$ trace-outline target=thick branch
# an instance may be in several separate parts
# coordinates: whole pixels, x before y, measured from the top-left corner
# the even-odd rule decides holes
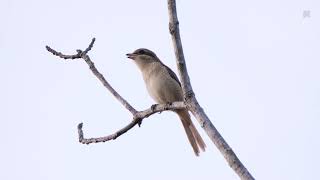
[[[168,0],[169,16],[169,29],[172,39],[174,50],[175,53],[179,76],[181,80],[184,97],[186,98],[194,94],[191,85],[189,76],[187,72],[187,67],[185,63],[185,61],[182,44],[180,36],[179,23],[177,16],[175,1]]]
[[[253,180],[254,178],[241,162],[231,148],[223,138],[214,126],[197,101],[192,89],[186,66],[180,35],[179,28],[179,24],[177,15],[176,4],[175,0],[168,0],[169,22],[169,28],[172,39],[175,52],[178,69],[183,89],[185,101],[188,108],[196,118],[199,122],[210,138],[219,150],[221,152],[231,168],[236,172],[241,179],[248,180]]]

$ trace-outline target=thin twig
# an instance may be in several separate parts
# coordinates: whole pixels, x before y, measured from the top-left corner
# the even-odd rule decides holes
[[[157,104],[146,110],[138,112],[133,116],[133,120],[127,125],[121,129],[112,134],[102,137],[95,138],[91,138],[85,139],[83,133],[82,128],[83,126],[81,122],[78,126],[79,142],[85,144],[96,143],[105,142],[110,140],[114,140],[132,128],[137,124],[138,124],[145,118],[146,118],[155,113],[170,110],[175,110],[182,109],[186,108],[184,102],[173,102],[175,103],[167,104]]]
[[[77,54],[71,55],[66,55],[62,53],[55,50],[48,46],[45,48],[54,55],[64,59],[83,59],[88,65],[93,74],[99,79],[102,83],[123,106],[132,113],[133,119],[130,123],[123,128],[110,135],[101,137],[93,138],[87,138],[89,139],[84,138],[84,134],[82,129],[83,123],[78,124],[78,130],[79,142],[85,144],[104,142],[111,140],[113,140],[117,138],[131,129],[136,125],[140,125],[143,119],[146,118],[155,113],[170,110],[176,110],[186,108],[185,102],[175,102],[168,104],[157,104],[152,106],[148,109],[143,111],[138,111],[129,104],[125,99],[121,97],[119,93],[115,90],[112,87],[106,80],[103,75],[99,72],[90,58],[87,54],[92,48],[95,41],[94,37],[88,47],[85,51],[77,50]]]
[[[46,46],[46,49],[54,55],[64,59],[76,59],[81,58],[81,57],[80,53],[74,54],[76,55],[65,55],[60,52],[56,51],[50,47],[48,46]]]
[[[86,49],[86,50],[82,52],[85,56],[92,48],[96,39],[94,37],[91,42],[87,48]]]
[[[48,46],[46,46],[46,49],[54,55],[64,59],[79,59],[81,58],[85,60],[93,74],[99,79],[102,83],[111,93],[123,106],[133,114],[134,114],[138,111],[130,105],[121,95],[114,90],[112,86],[108,83],[104,77],[96,68],[94,64],[91,60],[89,56],[87,54],[92,48],[95,41],[95,39],[94,37],[88,47],[85,51],[79,50],[77,50],[77,54],[73,55],[65,55],[62,53],[55,50]]]
[[[169,24],[169,28],[172,39],[176,57],[176,60],[184,94],[185,103],[186,103],[188,110],[190,110],[199,122],[210,138],[223,155],[226,160],[231,168],[236,172],[241,179],[248,180],[253,180],[254,178],[241,162],[231,148],[223,138],[214,126],[208,117],[205,113],[203,109],[199,104],[193,92],[192,88],[188,74],[185,60],[180,35],[179,27],[179,23],[177,15],[176,4],[175,0],[168,0]]]

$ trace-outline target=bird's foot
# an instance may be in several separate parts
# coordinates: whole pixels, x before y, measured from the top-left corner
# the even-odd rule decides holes
[[[164,110],[169,110],[169,108],[172,104],[172,102],[167,102],[165,105]]]
[[[151,110],[154,112],[157,105],[158,104],[155,104],[151,105]]]
[[[160,114],[164,111],[170,110],[169,109],[169,108],[172,104],[172,102],[168,102],[164,104],[164,106],[163,110],[158,113]]]

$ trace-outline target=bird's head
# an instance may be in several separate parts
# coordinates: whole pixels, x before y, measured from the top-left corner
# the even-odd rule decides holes
[[[126,54],[128,58],[132,59],[143,72],[145,69],[149,69],[149,67],[154,67],[152,66],[148,66],[154,64],[154,62],[158,62],[160,61],[159,59],[154,52],[145,48],[140,48],[131,53]]]
[[[136,50],[132,53],[130,53],[126,54],[128,58],[129,58],[135,61],[142,61],[146,62],[150,61],[154,61],[158,60],[158,58],[155,53],[150,50],[149,50],[145,48],[140,48]]]

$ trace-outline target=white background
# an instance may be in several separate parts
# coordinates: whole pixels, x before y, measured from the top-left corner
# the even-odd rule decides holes
[[[128,179],[141,180],[186,179],[217,179],[232,180],[238,178],[195,120],[195,122],[208,147],[206,152],[199,157],[195,157],[185,135],[181,124],[175,114],[168,112],[152,116],[144,121],[141,128],[136,127],[115,141],[98,144],[84,145],[78,143],[76,125],[83,121],[85,137],[96,137],[109,134],[131,122],[131,114],[118,103],[93,75],[82,60],[65,61],[52,55],[45,50],[45,44],[60,51],[72,54],[78,49],[85,49],[93,36],[97,38],[94,48],[89,54],[99,70],[120,94],[139,110],[148,109],[153,102],[146,92],[140,73],[134,63],[124,55],[142,46],[151,49],[170,67],[176,72],[175,59],[168,27],[167,1],[90,1],[0,0],[0,123],[0,180],[68,180],[72,179],[83,180]],[[320,179],[319,170],[320,135],[319,131],[320,105],[320,59],[319,48],[320,42],[320,5],[316,0],[251,1],[179,1],[177,5],[182,39],[190,77],[196,96],[213,123],[256,179],[266,180],[275,179]],[[310,17],[303,18],[303,11],[310,12]]]

